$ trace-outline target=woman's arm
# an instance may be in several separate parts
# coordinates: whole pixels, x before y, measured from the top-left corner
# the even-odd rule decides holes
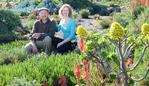
[[[70,30],[70,35],[69,35],[67,39],[66,37],[66,39],[59,43],[57,47],[58,47],[64,44],[65,43],[69,42],[70,41],[74,38],[75,38],[75,35],[76,23],[73,21],[70,26],[69,28]]]

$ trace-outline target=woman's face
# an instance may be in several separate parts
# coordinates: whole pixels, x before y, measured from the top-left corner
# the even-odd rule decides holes
[[[65,17],[69,17],[69,8],[68,7],[64,7],[62,11],[62,17],[67,18]]]
[[[46,10],[43,10],[39,12],[39,15],[42,20],[46,20],[47,19],[49,14]]]

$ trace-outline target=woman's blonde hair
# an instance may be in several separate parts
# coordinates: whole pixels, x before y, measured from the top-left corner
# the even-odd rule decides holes
[[[69,9],[69,13],[68,16],[71,17],[72,17],[72,11],[73,13],[72,7],[68,4],[64,4],[59,10],[59,15],[62,19],[62,12],[65,7],[67,7]]]

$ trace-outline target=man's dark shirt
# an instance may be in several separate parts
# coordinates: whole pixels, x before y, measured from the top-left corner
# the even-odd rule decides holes
[[[56,22],[53,20],[47,19],[49,20],[45,23],[42,22],[42,20],[39,20],[35,22],[33,29],[31,33],[31,35],[32,37],[32,34],[37,33],[42,33],[46,34],[46,35],[51,37],[52,38],[53,38],[55,33],[57,30],[56,26]]]

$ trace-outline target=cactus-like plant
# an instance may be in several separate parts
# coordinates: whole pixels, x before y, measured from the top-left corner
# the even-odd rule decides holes
[[[140,79],[131,78],[133,77],[128,74],[138,67],[141,62],[142,61],[145,54],[145,52],[149,46],[149,41],[147,40],[141,39],[141,41],[144,46],[144,47],[140,56],[139,57],[138,61],[135,64],[133,61],[136,45],[135,42],[136,39],[135,36],[132,35],[128,36],[128,32],[125,32],[123,28],[119,23],[115,22],[111,25],[111,28],[108,36],[111,36],[109,37],[105,36],[104,38],[108,38],[111,43],[113,44],[115,49],[114,52],[116,54],[117,64],[118,68],[119,68],[117,72],[115,73],[116,75],[111,74],[108,72],[111,72],[111,66],[106,60],[106,56],[100,54],[98,53],[102,52],[101,46],[97,41],[101,41],[101,39],[99,40],[99,35],[95,35],[95,34],[90,37],[90,39],[87,39],[86,45],[87,51],[84,52],[86,52],[88,56],[93,57],[93,59],[96,63],[98,71],[100,76],[101,86],[106,83],[106,78],[110,77],[108,76],[116,77],[116,79],[121,81],[122,82],[122,86],[128,86],[128,82],[129,80],[138,81],[143,80],[147,75],[149,71],[149,67],[147,70],[144,74],[145,74],[144,76],[139,78]],[[143,28],[142,31],[144,33],[143,36],[144,36],[144,34],[147,39],[147,36],[149,39],[148,32],[148,27],[145,23],[142,27]],[[145,34],[147,34],[146,36]]]
[[[135,64],[131,67],[128,69],[127,68],[126,64],[125,66],[125,61],[131,58],[128,58],[131,53],[131,52],[134,48],[133,47],[135,43],[133,42],[129,44],[127,44],[128,34],[126,33],[123,38],[123,40],[119,40],[121,39],[119,37],[117,41],[112,41],[114,40],[110,39],[111,41],[115,46],[116,52],[119,60],[120,66],[119,64],[120,70],[120,72],[118,77],[122,79],[122,82],[123,86],[128,86],[128,80],[134,80],[139,81],[143,79],[147,76],[147,74],[149,71],[149,69],[147,69],[146,74],[142,77],[140,79],[136,79],[138,80],[131,78],[133,77],[128,76],[128,72],[130,72],[134,70],[141,62],[145,54],[145,52],[149,46],[149,44],[144,42],[147,42],[143,40],[142,41],[144,45],[144,47],[140,56],[136,64]],[[142,31],[144,34],[148,34],[149,30],[147,29],[149,29],[147,24],[144,24],[142,27]],[[116,29],[115,32],[117,32]],[[130,64],[130,59],[129,62]],[[121,28],[120,26],[119,28]]]

